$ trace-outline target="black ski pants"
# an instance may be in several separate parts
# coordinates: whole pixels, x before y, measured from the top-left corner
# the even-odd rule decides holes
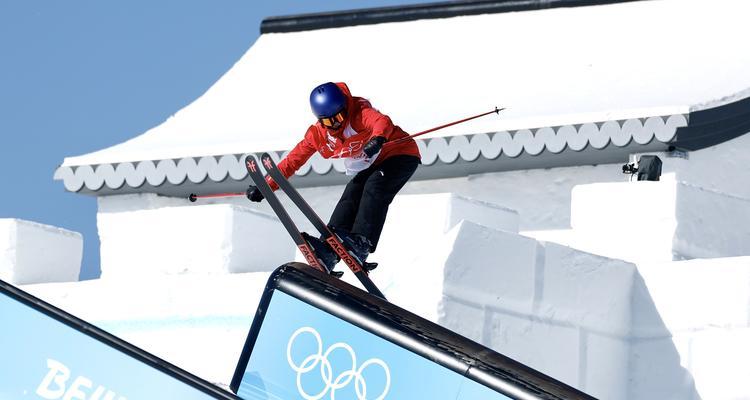
[[[391,157],[378,164],[359,172],[347,185],[331,216],[329,225],[352,233],[364,235],[372,244],[370,251],[375,251],[384,225],[389,206],[397,193],[412,176],[421,162],[417,156],[401,155]]]

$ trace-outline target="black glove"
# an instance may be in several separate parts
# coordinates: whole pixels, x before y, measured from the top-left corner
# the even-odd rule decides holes
[[[379,152],[386,141],[385,137],[380,136],[376,136],[371,139],[364,145],[363,150],[364,154],[369,158],[370,158]]]
[[[246,191],[246,195],[249,200],[253,202],[261,202],[264,198],[263,194],[260,191],[257,187],[253,185],[249,185],[248,189]]]

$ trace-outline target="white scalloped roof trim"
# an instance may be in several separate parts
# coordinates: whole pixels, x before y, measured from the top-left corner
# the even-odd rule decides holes
[[[646,144],[654,139],[666,143],[674,138],[677,128],[687,126],[689,116],[682,114],[673,115],[563,126],[448,137],[440,137],[417,141],[422,157],[423,165],[428,166],[437,162],[452,163],[460,159],[471,163],[481,157],[492,160],[503,154],[514,159],[523,153],[535,156],[546,150],[557,155],[567,149],[579,152],[589,146],[598,149],[603,149],[610,145],[624,147],[631,143]],[[146,183],[157,187],[167,182],[178,186],[187,180],[198,184],[208,179],[218,182],[230,177],[235,180],[242,180],[248,175],[243,162],[245,154],[227,154],[229,155],[119,163],[115,164],[87,165],[71,167],[59,167],[54,174],[54,179],[63,181],[67,191],[76,192],[85,187],[92,191],[98,191],[105,185],[115,191],[125,184],[135,189]],[[317,152],[296,174],[303,176],[313,172],[323,176],[333,170],[344,173],[342,160],[323,159]],[[279,155],[272,153],[277,162],[287,153]]]

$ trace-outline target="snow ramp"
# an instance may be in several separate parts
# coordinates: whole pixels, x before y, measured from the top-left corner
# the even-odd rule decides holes
[[[529,399],[593,399],[586,394],[438,325],[301,263],[289,263],[277,269],[269,278],[231,383],[231,389],[243,399],[415,399],[419,398],[440,400]]]

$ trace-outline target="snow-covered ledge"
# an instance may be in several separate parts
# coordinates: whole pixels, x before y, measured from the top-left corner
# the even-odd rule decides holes
[[[571,224],[573,228],[573,241],[566,243],[583,250],[638,263],[687,259],[746,256],[750,255],[750,199],[668,179],[656,182],[644,181],[613,183],[601,183],[575,186],[572,193]]]
[[[190,273],[213,274],[266,271],[270,271],[294,258],[295,247],[277,218],[262,212],[240,206],[224,204],[199,205],[184,199],[170,198],[150,194],[142,195],[105,196],[98,199],[97,223],[101,244],[101,262],[102,278],[120,277],[137,278],[154,274],[183,274]]]
[[[24,220],[6,218],[0,220],[0,279],[15,284],[78,281],[80,272],[83,246],[82,234],[52,226]]]

